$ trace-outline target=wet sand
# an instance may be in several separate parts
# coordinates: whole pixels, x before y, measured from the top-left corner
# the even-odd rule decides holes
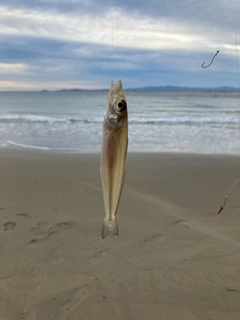
[[[104,214],[99,168],[101,155],[91,154],[60,154],[49,152],[1,149],[0,162],[0,320],[11,320],[82,320],[127,320],[131,319],[196,320],[225,320],[240,319],[240,183],[235,186],[222,213],[218,216],[217,212],[233,182],[240,177],[240,157],[178,154],[129,154],[127,158],[126,178],[118,213],[119,238],[101,238],[101,230]]]

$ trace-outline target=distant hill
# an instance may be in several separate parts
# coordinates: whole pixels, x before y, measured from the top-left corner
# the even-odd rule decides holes
[[[128,91],[162,91],[164,92],[169,91],[167,92],[173,91],[171,92],[178,91],[239,91],[239,89],[232,87],[225,86],[212,88],[202,87],[189,87],[169,86],[147,86],[147,87],[127,88],[123,90]],[[53,90],[55,92],[77,92],[96,91],[107,91],[110,89],[85,89],[73,88],[71,89],[65,89]],[[52,92],[52,90],[47,90],[45,89],[46,90],[41,90],[41,92]]]
[[[144,87],[131,89],[127,89],[125,90],[143,91],[236,91],[239,90],[233,87],[227,87],[227,86],[211,88],[197,87],[188,87],[170,86],[147,86],[149,87]]]

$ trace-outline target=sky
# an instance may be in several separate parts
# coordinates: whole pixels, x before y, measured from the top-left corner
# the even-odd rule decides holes
[[[169,85],[173,86],[206,87],[231,86],[238,87],[240,75],[240,46],[240,0],[232,0],[120,0],[1,0],[0,5],[0,91],[56,89],[69,88],[95,89],[108,88],[112,79],[115,83],[121,78],[124,88]],[[205,69],[201,67],[203,62],[209,63],[218,49],[220,51],[211,66]]]

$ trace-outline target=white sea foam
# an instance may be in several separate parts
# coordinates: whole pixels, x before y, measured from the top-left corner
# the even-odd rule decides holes
[[[185,124],[200,125],[207,124],[205,125],[212,124],[217,124],[221,125],[226,124],[239,124],[240,120],[235,116],[214,116],[204,117],[200,115],[194,115],[196,116],[188,117],[181,116],[175,117],[155,117],[157,118],[149,117],[129,117],[129,123],[136,124],[161,124],[178,125]]]
[[[30,145],[19,143],[9,140],[3,145],[2,146],[0,141],[0,145],[3,147],[5,147],[12,146],[27,149],[44,150],[51,151],[49,150],[56,151],[60,151],[73,152],[77,152],[80,150],[76,148],[62,148],[58,147],[58,148],[39,146],[34,145]]]
[[[74,116],[62,115],[62,117],[58,117],[46,115],[42,115],[22,114],[5,114],[7,115],[0,116],[0,123],[28,123],[26,124],[34,123],[32,124],[39,123],[47,124],[62,123],[67,123],[71,124],[78,123],[78,122],[87,124],[90,123],[98,123],[102,122],[103,118],[104,117],[92,117],[90,118],[78,116],[78,115]]]
[[[20,143],[15,142],[10,140],[8,140],[7,142],[6,140],[6,145],[8,146],[10,146],[8,145],[22,148],[31,149],[36,149],[47,150],[51,150],[51,148],[40,146],[28,145]]]
[[[239,117],[236,117],[236,114],[231,116],[225,114],[220,116],[216,115],[203,116],[199,114],[195,114],[191,116],[172,116],[172,117],[168,114],[164,117],[149,117],[148,115],[142,116],[132,116],[129,113],[129,123],[132,124],[166,124],[173,125],[190,124],[195,125],[210,124],[217,124],[221,125],[228,124],[239,124],[240,122]],[[0,123],[6,123],[10,124],[14,123],[25,124],[51,124],[77,124],[79,123],[89,125],[93,125],[97,123],[102,123],[104,117],[98,117],[80,118],[80,116],[72,117],[64,116],[61,118],[43,115],[36,115],[26,114],[22,115],[18,114],[8,114],[0,117]]]
[[[0,122],[17,123],[23,122],[42,123],[49,123],[60,122],[64,122],[68,119],[52,117],[48,116],[40,115],[22,114],[5,114],[7,115],[0,116]]]

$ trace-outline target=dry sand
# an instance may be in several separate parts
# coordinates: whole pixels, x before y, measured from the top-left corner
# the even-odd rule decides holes
[[[102,240],[100,236],[104,215],[99,168],[99,155],[58,154],[49,152],[1,149],[0,159],[0,320],[101,320],[138,320],[142,319],[183,320],[240,320],[240,182],[233,190],[226,206],[219,216],[217,212],[230,186],[240,175],[240,157],[175,154],[128,154],[126,179],[118,213],[119,239],[108,237]]]

